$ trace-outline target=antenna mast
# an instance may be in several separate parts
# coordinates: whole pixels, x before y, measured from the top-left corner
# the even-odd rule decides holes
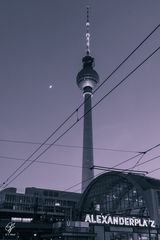
[[[90,36],[89,29],[90,25],[89,18],[89,6],[87,6],[87,14],[86,29],[86,55],[89,56],[90,54]]]

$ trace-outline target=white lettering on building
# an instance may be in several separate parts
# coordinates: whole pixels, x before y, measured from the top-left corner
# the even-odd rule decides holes
[[[155,221],[150,219],[141,218],[133,217],[116,216],[108,215],[110,214],[105,215],[101,214],[102,215],[86,214],[85,218],[85,222],[87,222],[95,224],[99,224],[114,225],[127,226],[144,227],[148,227],[155,228]]]
[[[11,232],[15,227],[15,223],[11,222],[10,222],[5,226],[5,230],[6,230],[9,235]]]

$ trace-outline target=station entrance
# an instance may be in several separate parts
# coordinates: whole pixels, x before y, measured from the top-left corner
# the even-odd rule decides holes
[[[83,194],[80,203],[80,211],[81,221],[89,222],[90,226],[94,227],[95,240],[120,240],[118,239],[127,240],[160,240],[159,228],[160,224],[160,218],[159,214],[160,210],[160,205],[158,202],[158,190],[160,193],[160,181],[144,176],[132,173],[112,172],[107,172],[94,179],[89,185]]]

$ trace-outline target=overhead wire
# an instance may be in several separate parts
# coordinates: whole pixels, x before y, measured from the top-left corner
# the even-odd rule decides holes
[[[114,168],[121,166],[121,165],[130,161],[135,158],[139,157],[140,155],[140,157],[143,156],[143,153],[140,153],[138,154],[133,157],[127,158],[129,159],[124,160],[121,162],[111,167]]]
[[[108,80],[111,75],[112,77],[112,74],[116,72],[129,58],[143,43],[160,27],[160,24],[158,24],[156,28],[143,40],[145,41],[143,41],[138,45],[136,49],[132,51],[130,55],[128,55],[128,57],[120,64],[118,66],[106,79],[106,80],[102,82],[103,83],[99,85],[94,92],[96,92],[99,88],[100,87]],[[160,145],[159,143],[158,145],[157,145],[152,148],[151,148],[144,152],[142,152],[134,157],[130,158],[126,160],[125,160],[119,164],[115,165],[114,167],[120,166],[120,165],[129,161],[138,156],[140,156],[139,160],[137,162],[134,167],[142,165],[143,164],[138,164],[147,152],[151,150]],[[75,184],[72,186],[64,190],[66,191],[72,189],[72,188],[81,184],[82,184],[82,180],[80,183]],[[150,173],[154,172],[155,171],[160,169],[160,168],[158,168],[154,170],[149,172]],[[86,181],[90,180],[91,179],[87,179]],[[77,191],[81,190],[82,189],[78,189]],[[101,175],[99,174],[95,176]],[[155,159],[154,157],[152,160]],[[159,155],[158,157],[160,157]],[[148,162],[147,160],[146,162]]]
[[[160,24],[158,24],[145,38],[141,43],[140,41],[140,44],[132,51],[131,52],[120,64],[116,67],[104,81],[93,91],[93,95],[97,90],[98,92],[98,89],[102,87],[115,72],[129,59],[142,45],[147,41],[150,37],[160,26]]]
[[[82,146],[74,145],[58,144],[53,145],[56,147],[72,148],[85,149],[92,149],[102,151],[108,151],[129,153],[138,153],[141,151],[127,150],[121,149],[105,148],[96,147],[90,148]],[[38,142],[26,141],[12,140],[4,139],[0,139],[0,142],[14,143],[19,144],[25,144],[36,145],[40,145],[43,143]],[[51,145],[49,144],[51,143],[47,143],[43,145],[48,146]]]
[[[160,170],[160,167],[157,168],[150,171],[149,172],[148,174],[150,174],[159,170]],[[160,156],[159,155],[159,157],[160,157]]]
[[[101,102],[102,102],[104,98],[105,98],[111,93],[125,81],[130,76],[139,68],[147,61],[158,51],[160,50],[160,46],[157,48],[146,58],[136,67],[117,84],[106,94],[91,108],[93,109]]]
[[[141,41],[136,48],[132,51],[131,52],[118,66],[114,69],[102,83],[94,90],[92,94],[96,93],[108,80],[126,61],[143,45],[152,35],[153,33],[157,31],[157,30],[160,26],[160,24],[159,24],[144,38],[145,39]],[[53,133],[42,143],[41,144],[35,151],[30,155],[34,155],[41,147],[45,145],[48,141],[62,126],[76,113],[77,113],[77,112],[84,104],[84,100],[78,107],[78,108],[71,113],[60,125],[54,132],[53,130]],[[25,160],[28,161],[28,159]],[[86,100],[87,102],[87,99]]]
[[[133,159],[138,157],[138,156],[142,157],[140,156],[144,156],[144,154],[151,151],[156,148],[160,146],[160,144],[158,144],[154,146],[139,154],[129,158],[125,160],[120,163],[113,166],[112,168],[116,168],[116,167],[121,165],[129,161],[133,160]],[[86,180],[79,182],[65,189],[64,191],[66,191],[70,190],[75,187],[80,185],[84,182],[86,182],[92,179],[93,178],[87,178]],[[160,155],[157,156],[146,161],[137,165],[138,166],[144,165],[145,164],[158,158],[160,158]],[[99,176],[106,172],[106,170],[105,170],[100,173],[95,175],[94,178]],[[127,168],[129,169],[124,169],[124,171],[129,170],[132,168]],[[147,173],[149,174],[154,171],[154,170]],[[77,190],[75,191],[77,191],[81,190],[79,189]],[[160,168],[156,168],[159,170]]]
[[[0,186],[1,188],[4,184],[5,182],[6,184],[6,181],[8,182],[9,179],[13,176],[27,163],[40,149],[47,143],[50,138],[52,138],[52,136],[54,136],[57,131],[58,133],[58,131],[70,118],[74,115],[76,111],[73,112],[61,123],[59,127],[57,127],[53,133],[48,137],[47,138],[32,154],[15,170],[7,179],[8,180],[4,181]]]
[[[28,168],[40,157],[49,149],[61,138],[69,131],[87,114],[92,110],[110,94],[117,88],[125,81],[127,80],[129,76],[130,76],[138,69],[147,61],[159,50],[160,50],[160,46],[157,48],[150,54],[136,67],[128,74],[117,84],[107,93],[88,111],[80,117],[78,121],[76,121],[66,130],[52,143],[44,150],[34,159],[23,169],[12,179],[9,182],[9,180],[20,168],[20,167],[11,174],[7,179],[0,187],[2,187],[3,185],[4,188],[10,184],[12,182]],[[40,145],[44,145],[44,143]],[[25,162],[29,160],[27,158],[27,160]],[[47,142],[46,140],[45,143]],[[7,180],[7,184],[6,182]]]
[[[45,161],[36,161],[36,163],[45,164],[52,165],[63,166],[68,167],[81,168],[82,170],[82,167],[77,165],[68,164],[62,163],[53,162]],[[4,156],[0,156],[0,158],[10,160],[21,161],[25,161],[25,159],[21,158],[10,157]],[[31,162],[31,160],[28,161]]]
[[[147,150],[143,152],[143,154],[138,160],[134,166],[131,168],[133,169],[137,167],[137,165],[138,167],[142,159],[147,153],[160,146],[160,144],[158,144],[154,146]]]
[[[82,102],[78,107],[78,108],[71,113],[60,125],[57,129],[50,134],[48,138],[34,151],[21,165],[7,178],[7,181],[19,171],[32,157],[33,156],[47,143],[49,139],[50,139],[60,130],[62,126],[64,126],[66,122],[71,119],[74,114],[76,114],[80,108],[84,105],[84,102]],[[139,45],[123,60],[111,73],[93,92],[93,94],[99,90],[108,80],[123,64],[139,49],[151,36],[160,26],[160,24],[158,24],[145,38],[143,41],[141,41]],[[86,101],[88,100],[90,99],[86,99]],[[79,119],[76,120],[79,121]]]
[[[64,191],[67,191],[75,187],[80,185],[85,182],[87,182],[93,178],[91,177],[89,178],[88,178],[85,180],[79,182],[65,189]],[[106,172],[107,171],[102,171],[104,172],[99,173],[94,176],[94,178],[97,177]],[[136,155],[132,157],[132,159],[136,158],[138,156]],[[130,159],[131,161],[131,158],[130,158],[126,160],[124,161],[126,161]]]
[[[146,153],[142,154],[135,164],[131,167],[131,169],[135,169],[139,163],[140,163],[143,158],[145,154]]]
[[[155,157],[142,163],[140,163],[141,160],[144,156],[145,155],[149,152],[152,151],[152,150],[157,148],[160,147],[160,144],[156,144],[156,145],[148,149],[147,150],[140,153],[136,155],[135,156],[121,162],[111,167],[114,168],[115,168],[122,165],[123,164],[128,162],[132,160],[133,158],[140,157],[137,162],[139,163],[136,163],[136,167],[140,166],[153,160],[157,158],[158,157]],[[130,168],[124,170],[130,170],[134,168],[132,166],[131,168]],[[158,156],[159,158],[160,156],[160,155]],[[134,167],[135,169],[135,166]]]
[[[137,167],[141,166],[154,160],[160,158],[160,155],[159,155],[157,156],[156,156],[143,162],[138,164]],[[150,172],[149,171],[149,173],[150,173]]]
[[[80,104],[78,108],[69,115],[64,122],[62,122],[58,128],[44,141],[31,155],[17,168],[7,179],[6,181],[7,181],[19,171],[25,164],[28,161],[32,158],[35,154],[36,153],[43,147],[45,143],[47,143],[50,138],[52,138],[53,135],[74,115],[81,106],[83,106],[84,102]],[[119,64],[117,68],[111,73],[97,89],[92,93],[95,93],[109,78],[124,64],[129,58],[130,57],[132,56],[135,51],[137,51],[140,46],[160,27],[160,24],[158,24],[151,32],[151,33],[147,35],[147,36],[133,51],[123,60],[121,64]]]

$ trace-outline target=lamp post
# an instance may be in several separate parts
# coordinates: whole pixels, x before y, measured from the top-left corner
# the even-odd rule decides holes
[[[150,221],[148,219],[148,230],[149,240],[151,240],[151,234],[150,229],[151,225],[150,227]]]

